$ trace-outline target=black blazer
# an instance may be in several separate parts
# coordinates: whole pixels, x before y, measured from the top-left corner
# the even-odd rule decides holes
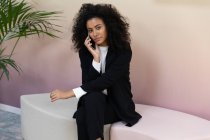
[[[108,50],[106,58],[106,62],[105,73],[102,74],[97,71],[92,65],[93,57],[85,47],[79,51],[79,55],[81,64],[82,74],[82,83],[81,87],[85,92],[86,90],[87,94],[95,91],[101,91],[105,89],[107,89],[108,97],[109,100],[121,120],[127,123],[127,126],[131,126],[135,124],[141,117],[141,115],[136,112],[135,109],[135,105],[132,99],[131,87],[129,73],[130,75],[129,67],[130,69],[130,63],[132,55],[132,52],[130,48],[125,50],[121,50],[115,51],[108,48]]]

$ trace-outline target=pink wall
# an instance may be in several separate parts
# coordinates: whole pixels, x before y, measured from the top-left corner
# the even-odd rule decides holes
[[[133,53],[133,57],[131,65],[131,76],[134,98],[135,102],[160,106],[193,114],[201,117],[210,120],[210,65],[210,15],[210,3],[201,0],[195,3],[191,1],[150,0],[144,1],[135,0],[131,3],[128,3],[116,0],[106,0],[105,2],[114,4],[122,14],[129,18],[131,26],[131,30]],[[11,70],[11,81],[4,79],[0,82],[0,102],[6,104],[19,107],[19,97],[23,94],[31,94],[45,92],[49,92],[55,88],[66,89],[73,88],[79,86],[81,82],[81,78],[79,62],[77,54],[71,49],[72,44],[70,39],[71,33],[72,20],[74,15],[84,1],[75,1],[70,3],[66,0],[59,1],[53,1],[49,3],[40,0],[36,0],[35,6],[41,9],[60,10],[64,11],[64,18],[60,23],[63,27],[64,33],[61,35],[62,39],[51,39],[47,38],[37,39],[37,37],[32,37],[26,40],[22,39],[18,47],[14,56],[15,59],[21,67],[23,71],[20,76]]]

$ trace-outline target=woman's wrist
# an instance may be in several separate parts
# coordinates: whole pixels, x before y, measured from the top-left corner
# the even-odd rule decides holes
[[[100,63],[100,58],[101,57],[98,56],[94,57],[94,61]]]
[[[75,95],[73,91],[74,90],[68,90],[70,91],[65,91],[62,96],[64,96],[60,98],[64,99],[67,99],[73,97],[75,97]]]
[[[68,98],[75,97],[75,95],[73,91],[74,90],[68,90],[70,91],[66,91],[66,98],[65,96],[66,100]]]

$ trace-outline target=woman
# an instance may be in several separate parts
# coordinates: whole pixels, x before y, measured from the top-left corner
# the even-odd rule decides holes
[[[82,74],[82,85],[79,87],[68,91],[54,90],[51,94],[51,101],[53,102],[59,99],[65,99],[75,97],[79,99],[77,110],[73,117],[76,118],[78,133],[78,140],[99,140],[103,139],[103,128],[104,124],[115,123],[113,122],[121,121],[125,122],[127,126],[131,126],[138,122],[141,117],[135,110],[135,106],[132,100],[131,85],[129,75],[129,70],[132,53],[130,46],[130,35],[128,31],[129,25],[123,16],[110,4],[83,4],[79,12],[74,20],[72,41],[73,41],[75,48],[78,51],[81,64]]]

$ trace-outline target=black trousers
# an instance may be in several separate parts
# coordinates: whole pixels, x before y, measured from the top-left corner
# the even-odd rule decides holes
[[[100,138],[104,139],[103,134],[104,129],[103,129],[105,124],[108,124],[116,122],[120,120],[114,110],[108,99],[107,95],[106,95],[101,92],[91,92],[93,93],[88,93],[81,97],[79,103],[80,103],[78,108],[74,116],[74,118],[76,118],[77,127],[78,135],[78,140],[97,140],[95,139]]]

